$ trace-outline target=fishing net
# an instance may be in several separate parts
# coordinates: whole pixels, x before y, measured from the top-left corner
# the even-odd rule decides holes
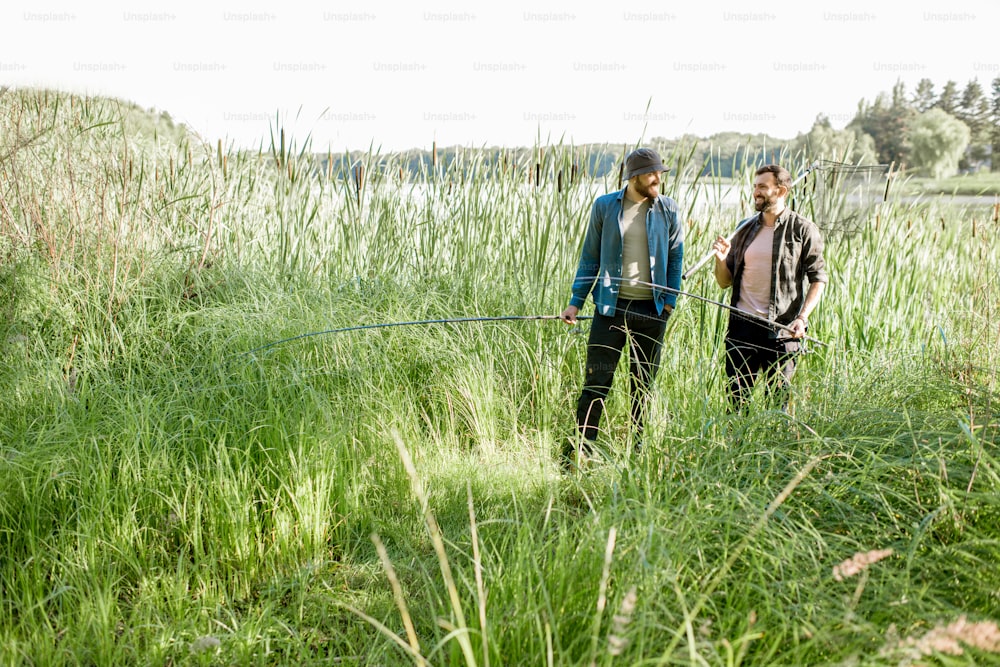
[[[876,209],[887,197],[891,166],[883,164],[854,164],[822,160],[812,164],[798,180],[804,180],[792,193],[791,208],[811,219],[827,234],[852,235],[861,231]]]

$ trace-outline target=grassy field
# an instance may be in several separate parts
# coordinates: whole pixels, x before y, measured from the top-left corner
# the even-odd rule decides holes
[[[570,145],[535,146],[532,162],[486,161],[472,149],[448,167],[415,174],[348,164],[317,169],[310,147],[281,137],[262,155],[202,144],[174,129],[140,122],[118,102],[28,91],[5,91],[0,98],[0,659],[3,665],[859,665],[991,665],[1000,659],[1000,462],[997,449],[1000,348],[1000,227],[989,208],[885,202],[851,226],[827,224],[827,256],[832,282],[809,331],[828,345],[812,347],[798,375],[793,416],[758,405],[742,417],[726,413],[719,360],[725,311],[683,296],[670,323],[643,456],[629,454],[624,373],[608,407],[604,457],[582,474],[562,475],[555,457],[569,434],[582,371],[586,332],[547,320],[434,324],[323,334],[357,325],[468,317],[557,314],[565,305],[590,201],[618,184],[577,170],[584,160]],[[729,185],[692,177],[700,169],[679,149],[664,187],[688,212],[688,262],[735,223],[734,212],[715,204]],[[707,269],[684,284],[691,294],[723,299]]]
[[[933,179],[925,177],[916,177],[908,179],[905,190],[913,195],[924,194],[936,194],[974,196],[989,196],[1000,197],[1000,172],[977,172],[979,173],[958,175],[943,179]]]

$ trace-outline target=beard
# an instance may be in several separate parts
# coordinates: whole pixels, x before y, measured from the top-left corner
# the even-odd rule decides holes
[[[777,196],[771,196],[769,197],[763,197],[755,198],[754,203],[756,212],[762,212],[773,208],[777,202]]]
[[[654,199],[659,195],[659,185],[648,185],[644,186],[640,184],[633,187],[634,191],[640,196],[645,198]]]

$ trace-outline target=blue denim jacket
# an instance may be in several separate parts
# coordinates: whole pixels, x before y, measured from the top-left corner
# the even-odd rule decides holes
[[[615,314],[623,268],[623,255],[621,225],[622,219],[622,201],[625,189],[596,198],[593,205],[576,275],[572,284],[570,305],[582,308],[592,291],[597,313],[603,315]],[[650,208],[646,218],[647,237],[649,246],[652,283],[660,288],[653,287],[653,297],[658,313],[662,314],[666,304],[673,308],[676,304],[678,294],[661,288],[680,289],[682,272],[684,224],[676,202],[667,196],[660,195]]]

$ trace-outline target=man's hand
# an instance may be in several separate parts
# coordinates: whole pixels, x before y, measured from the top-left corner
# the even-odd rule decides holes
[[[560,319],[569,324],[574,325],[577,323],[577,315],[579,310],[576,306],[570,305],[560,314]]]
[[[733,277],[729,269],[726,264],[726,259],[732,246],[731,242],[724,237],[718,236],[712,247],[715,256],[714,273],[717,283],[721,288],[725,289],[731,286],[733,282]]]
[[[712,247],[716,258],[720,261],[725,261],[731,248],[731,242],[721,235],[716,240]]]
[[[800,339],[805,338],[808,324],[806,318],[798,317],[789,324],[790,333],[792,338]]]

